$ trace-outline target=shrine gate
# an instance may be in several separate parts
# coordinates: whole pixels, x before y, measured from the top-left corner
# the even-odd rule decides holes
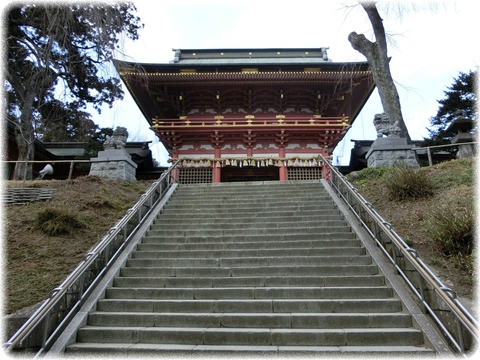
[[[174,61],[163,64],[150,64],[116,61],[115,65],[121,77],[147,120],[165,147],[173,161],[180,158],[179,179],[180,183],[194,183],[269,180],[307,180],[321,178],[321,168],[317,155],[329,156],[356,118],[375,86],[367,62],[333,62],[328,57],[326,48],[282,49],[189,49],[175,50]]]

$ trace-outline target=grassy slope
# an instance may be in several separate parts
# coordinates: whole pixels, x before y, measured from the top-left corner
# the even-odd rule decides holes
[[[45,202],[35,202],[24,205],[7,205],[4,209],[4,262],[4,313],[9,314],[25,307],[33,305],[47,298],[51,290],[62,282],[65,278],[78,264],[82,258],[128,210],[150,186],[152,181],[146,182],[140,181],[136,182],[104,180],[94,177],[81,177],[72,182],[51,180],[26,182],[27,187],[46,187],[58,189],[53,198]],[[71,235],[48,236],[38,229],[36,218],[38,213],[46,209],[54,209],[69,213],[83,224],[84,228],[75,230]],[[22,187],[22,183],[17,181],[3,182],[6,187]]]
[[[394,201],[390,199],[385,185],[388,169],[365,169],[350,177],[353,184],[359,191],[374,207],[384,219],[392,224],[395,231],[411,246],[416,249],[420,256],[437,274],[446,285],[453,288],[459,296],[472,298],[474,294],[475,272],[473,256],[467,259],[460,256],[444,256],[438,246],[432,239],[428,231],[429,222],[432,212],[446,205],[461,212],[466,202],[474,203],[475,199],[475,162],[471,159],[462,159],[442,163],[431,167],[420,168],[433,182],[435,190],[433,196],[425,199]]]
[[[148,188],[152,182],[131,182],[109,181],[86,177],[77,179],[71,184],[65,181],[55,181],[29,182],[29,186],[41,186],[57,188],[57,193],[49,202],[38,202],[20,206],[6,205],[4,231],[5,275],[5,313],[11,313],[45,299],[53,288],[59,284],[75,267],[84,255],[125,213]],[[388,199],[383,176],[378,172],[368,169],[360,172],[354,184],[368,201],[372,203],[377,210],[385,219],[393,224],[395,230],[417,250],[424,261],[433,266],[447,285],[454,284],[454,288],[460,296],[472,297],[474,271],[458,258],[446,258],[438,250],[435,244],[430,241],[425,230],[426,215],[440,203],[463,198],[474,199],[474,162],[461,160],[445,163],[429,168],[423,168],[433,180],[436,186],[435,195],[429,199],[397,202]],[[37,230],[36,219],[38,212],[47,208],[63,209],[75,214],[86,226],[70,236],[48,236]],[[7,182],[7,186],[22,186],[17,182]]]

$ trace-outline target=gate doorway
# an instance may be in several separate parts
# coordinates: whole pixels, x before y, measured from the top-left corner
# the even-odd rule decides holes
[[[274,181],[279,180],[279,168],[275,166],[262,167],[248,166],[241,167],[231,166],[224,166],[221,171],[221,182],[234,182],[257,181]]]

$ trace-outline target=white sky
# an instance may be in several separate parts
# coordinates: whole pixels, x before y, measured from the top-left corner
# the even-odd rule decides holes
[[[336,62],[365,61],[364,56],[352,49],[347,37],[351,30],[372,37],[371,26],[363,9],[359,6],[350,9],[344,6],[357,4],[355,0],[334,1],[304,0],[170,0],[154,1],[136,0],[135,4],[139,15],[145,26],[136,42],[126,41],[123,60],[151,63],[169,63],[173,58],[173,48],[262,48],[329,47],[328,57]],[[477,67],[480,56],[480,48],[477,42],[478,2],[464,0],[435,2],[439,7],[434,11],[426,9],[404,11],[401,18],[394,10],[393,2],[379,1],[378,5],[387,33],[393,35],[389,50],[391,71],[399,92],[404,118],[412,139],[419,140],[428,135],[429,118],[436,115],[438,107],[437,100],[444,98],[444,92],[461,72],[469,72]],[[105,109],[96,122],[101,126],[124,126],[129,129],[129,141],[141,141],[154,140],[153,155],[163,165],[167,165],[167,155],[128,93],[123,100],[116,103],[113,109]],[[348,164],[352,144],[351,140],[376,139],[372,120],[375,114],[382,112],[381,103],[375,91],[350,130],[334,152],[334,162],[344,165]]]

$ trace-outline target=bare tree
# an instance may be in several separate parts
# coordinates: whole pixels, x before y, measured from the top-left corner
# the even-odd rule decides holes
[[[360,1],[360,4],[366,12],[369,19],[372,25],[375,37],[375,42],[368,40],[364,35],[353,32],[349,34],[348,39],[354,49],[358,51],[366,57],[371,69],[374,81],[377,87],[384,111],[391,121],[398,123],[401,129],[401,137],[407,138],[407,142],[411,144],[411,139],[404,121],[401,108],[399,96],[390,71],[386,34],[382,19],[376,7],[376,1]]]

